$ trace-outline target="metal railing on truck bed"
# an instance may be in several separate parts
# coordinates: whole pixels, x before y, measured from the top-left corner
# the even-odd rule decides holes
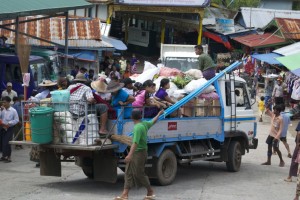
[[[42,101],[38,102],[30,101],[22,101],[21,107],[22,113],[22,125],[23,141],[11,141],[10,144],[39,145],[43,144],[43,147],[59,148],[73,150],[86,150],[88,151],[117,148],[117,145],[111,143],[110,139],[100,138],[99,129],[100,128],[99,121],[99,114],[97,114],[96,106],[91,106],[86,102],[76,102],[52,103],[49,98],[49,101]],[[73,111],[77,114],[70,112],[70,106]],[[105,141],[105,145],[100,143]],[[81,110],[79,113],[75,111]]]

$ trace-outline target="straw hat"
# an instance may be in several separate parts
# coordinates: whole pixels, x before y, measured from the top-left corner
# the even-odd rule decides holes
[[[82,73],[78,73],[73,81],[87,82],[86,81],[88,80],[84,77],[86,76]]]
[[[57,85],[57,83],[50,80],[45,80],[39,84],[39,86],[48,87],[52,86]]]
[[[91,82],[91,87],[97,91],[97,92],[104,93],[106,92],[107,86],[105,82],[104,83],[104,79],[98,79],[98,80]]]
[[[117,91],[124,87],[124,83],[120,83],[115,81],[110,81],[108,85],[107,86],[106,90],[103,92],[108,93],[109,93]]]

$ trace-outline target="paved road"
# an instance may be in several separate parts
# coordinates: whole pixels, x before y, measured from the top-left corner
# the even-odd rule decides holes
[[[287,200],[292,199],[295,192],[296,182],[287,183],[282,180],[287,176],[291,160],[287,157],[287,153],[283,146],[280,147],[283,153],[286,166],[282,168],[278,167],[279,161],[278,156],[274,156],[272,160],[272,166],[263,166],[259,165],[266,160],[266,151],[267,147],[264,141],[267,136],[269,127],[269,120],[265,119],[263,123],[259,123],[258,130],[259,145],[257,150],[253,150],[243,157],[243,163],[240,172],[236,173],[228,173],[224,163],[201,162],[194,163],[190,166],[179,167],[178,174],[173,184],[169,186],[154,186],[157,199],[166,200],[261,200]],[[13,150],[12,163],[0,163],[0,179],[1,185],[0,200],[52,200],[56,199],[71,200],[104,200],[113,199],[113,197],[120,194],[123,186],[123,174],[120,172],[117,184],[111,184],[95,182],[86,178],[80,169],[72,163],[63,163],[63,177],[45,177],[39,176],[39,169],[34,167],[35,163],[29,161],[29,147],[22,150]],[[137,200],[141,200],[145,193],[143,188],[138,190],[133,190],[130,194],[130,199]],[[293,121],[293,126],[290,127],[290,131],[288,135],[288,142],[293,150],[295,145],[293,135],[295,133],[294,128],[297,122]]]

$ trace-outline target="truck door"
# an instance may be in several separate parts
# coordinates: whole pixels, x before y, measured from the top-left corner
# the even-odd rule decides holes
[[[231,88],[230,87],[230,82],[226,82],[226,104],[227,110],[226,108],[227,114],[226,121],[230,121],[231,109],[235,107],[235,111],[236,123],[231,123],[231,126],[235,126],[236,131],[241,131],[247,134],[249,136],[247,137],[252,137],[254,132],[255,125],[255,116],[253,111],[251,107],[249,95],[247,90],[246,83],[236,81],[234,84],[234,95],[232,95],[233,93]],[[228,123],[227,124],[225,131],[226,130],[232,129]]]

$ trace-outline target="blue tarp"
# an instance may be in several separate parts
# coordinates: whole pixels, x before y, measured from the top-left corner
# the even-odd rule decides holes
[[[127,47],[121,40],[115,39],[111,37],[106,36],[102,36],[101,38],[103,41],[108,43],[112,45],[115,49],[120,50],[127,50]]]
[[[275,53],[268,53],[266,54],[254,54],[253,53],[252,58],[254,58],[261,61],[271,64],[282,65],[279,61],[274,58],[282,57],[283,56]]]
[[[96,56],[94,52],[88,51],[81,51],[83,52],[72,54],[70,54],[73,58],[81,60],[90,61],[96,61]]]

